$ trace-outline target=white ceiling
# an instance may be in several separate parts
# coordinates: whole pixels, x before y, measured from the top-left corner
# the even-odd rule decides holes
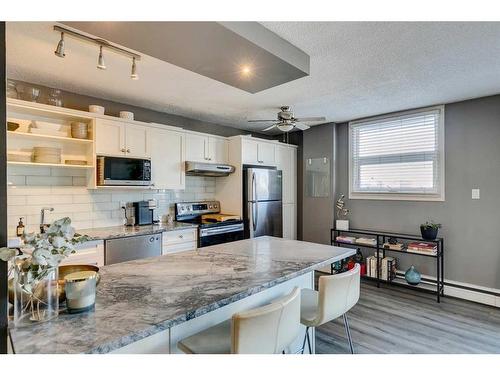
[[[96,69],[97,47],[66,38],[66,59],[57,58],[53,52],[60,36],[52,30],[53,23],[9,22],[7,26],[7,77],[153,109],[244,129],[261,130],[268,125],[247,124],[247,119],[274,118],[280,105],[291,105],[297,116],[325,116],[328,122],[339,122],[372,115],[500,93],[500,23],[455,23],[321,22],[264,22],[263,25],[309,54],[311,58],[311,75],[255,94],[248,93],[145,55],[139,64],[140,81],[129,80],[130,61],[119,55],[107,53],[105,58],[108,69],[104,71]]]

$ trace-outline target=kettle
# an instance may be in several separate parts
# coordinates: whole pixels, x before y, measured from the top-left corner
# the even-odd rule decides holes
[[[134,226],[135,224],[135,209],[133,203],[134,202],[127,202],[125,206],[121,207],[124,209],[125,213],[125,225],[128,226]]]

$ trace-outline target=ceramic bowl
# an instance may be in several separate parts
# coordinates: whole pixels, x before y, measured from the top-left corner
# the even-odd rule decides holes
[[[130,120],[134,120],[134,114],[133,112],[125,111],[120,111],[119,113],[119,117],[121,118]]]
[[[89,105],[89,112],[101,114],[104,114],[105,110],[105,108],[101,106],[97,105]]]

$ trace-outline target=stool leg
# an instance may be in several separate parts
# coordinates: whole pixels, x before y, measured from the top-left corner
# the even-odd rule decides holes
[[[310,355],[312,352],[311,345],[309,337],[309,327],[306,327],[306,330],[304,339],[302,347],[301,354],[305,354],[304,353],[306,342],[307,340],[309,352]]]
[[[312,354],[312,348],[310,340],[310,337],[308,333],[308,329],[306,332],[308,346],[309,354]]]
[[[350,348],[351,355],[352,354],[354,354],[352,339],[351,336],[346,312],[343,316],[344,323],[346,334]]]

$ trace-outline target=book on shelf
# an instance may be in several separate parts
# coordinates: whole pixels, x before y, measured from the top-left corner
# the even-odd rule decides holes
[[[383,248],[385,249],[394,250],[400,251],[404,249],[404,245],[403,243],[399,243],[393,244],[387,242],[383,244]]]
[[[437,245],[433,243],[419,242],[412,242],[408,244],[407,249],[408,252],[415,253],[431,255],[436,255],[437,253]]]
[[[337,236],[336,239],[337,242],[349,243],[352,244],[356,243],[356,239],[355,237],[345,236]]]
[[[375,246],[377,245],[377,243],[376,239],[372,238],[369,238],[361,237],[356,239],[355,238],[355,243],[358,244],[364,245]]]
[[[394,279],[396,275],[396,265],[397,261],[395,258],[391,257],[386,257],[382,259],[381,270],[381,279],[383,280],[390,281]]]

